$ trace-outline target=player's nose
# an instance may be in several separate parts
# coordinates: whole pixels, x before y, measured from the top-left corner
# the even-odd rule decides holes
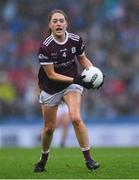
[[[62,24],[60,20],[58,20],[57,23],[57,25],[61,25]]]

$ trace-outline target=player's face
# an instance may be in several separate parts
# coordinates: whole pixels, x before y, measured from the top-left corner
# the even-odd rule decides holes
[[[61,37],[65,36],[65,32],[67,28],[67,22],[63,14],[59,13],[54,13],[56,14],[53,14],[51,19],[49,23],[49,27],[51,30],[54,36]]]

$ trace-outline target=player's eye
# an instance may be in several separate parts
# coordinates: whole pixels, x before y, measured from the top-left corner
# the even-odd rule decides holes
[[[54,20],[51,22],[56,23],[57,23],[58,20]]]
[[[59,19],[54,19],[53,18],[52,23],[56,23],[61,22],[59,23],[64,23],[64,19],[61,19],[57,20]]]
[[[64,22],[64,19],[61,19],[59,20],[61,24],[62,23]]]

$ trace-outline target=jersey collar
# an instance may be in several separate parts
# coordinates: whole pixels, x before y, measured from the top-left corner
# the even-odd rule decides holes
[[[52,37],[55,42],[56,43],[60,45],[62,45],[66,43],[68,39],[68,33],[69,32],[65,31],[66,35],[66,37],[64,41],[62,42],[57,41],[54,37],[52,33],[51,35]]]

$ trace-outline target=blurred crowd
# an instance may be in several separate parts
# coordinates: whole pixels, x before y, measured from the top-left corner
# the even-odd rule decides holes
[[[86,90],[83,96],[82,107],[84,113],[91,116],[104,117],[112,118],[125,115],[139,115],[139,31],[139,0],[59,0],[5,0],[0,2],[0,117],[17,116],[21,116],[40,115],[40,108],[38,104],[38,98],[37,76],[39,65],[37,57],[37,54],[40,42],[45,38],[47,31],[47,14],[53,9],[62,9],[68,14],[69,20],[69,30],[82,36],[85,42],[87,55],[92,60],[93,64],[101,69],[105,75],[105,83],[101,90]]]

